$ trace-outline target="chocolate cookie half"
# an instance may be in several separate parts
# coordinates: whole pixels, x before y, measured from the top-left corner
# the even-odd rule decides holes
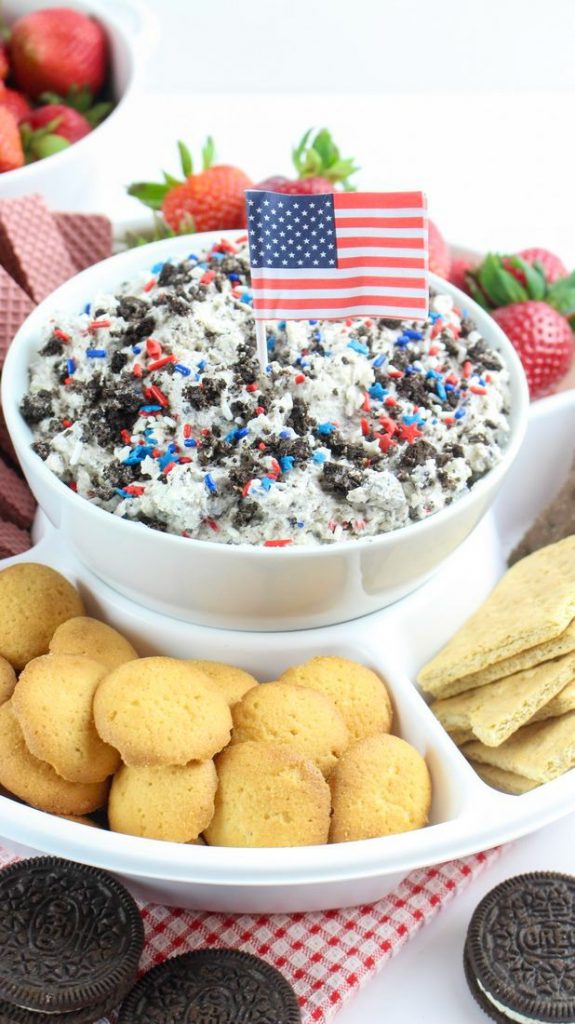
[[[575,877],[554,872],[535,872],[510,878],[489,892],[476,908],[469,926],[464,955],[464,969],[470,990],[481,1008],[498,1024],[514,1021],[523,1024],[575,1024]]]
[[[109,997],[107,1001],[89,1006],[83,1009],[66,1013],[47,1013],[25,1009],[21,1007],[0,1001],[0,1024],[95,1024],[95,1022],[107,1017],[116,1008],[123,998],[122,994]],[[123,994],[127,994],[131,986],[127,986]]]
[[[115,878],[101,870],[54,857],[39,857],[19,862],[0,872],[0,999],[9,1005],[6,1010],[0,1002],[0,1015],[5,1012],[6,1019],[26,1022],[27,1017],[7,1015],[16,1012],[34,1012],[34,1019],[40,1022],[45,1014],[55,1023],[63,1013],[70,1024],[97,1019],[101,1010],[111,1009],[121,1001],[135,980],[144,941],[143,925],[137,905],[129,893]],[[91,1015],[83,1016],[88,1008]]]
[[[176,1021],[193,1021],[197,1024],[269,1024],[299,1024],[301,1017],[298,1002],[293,990],[281,973],[261,959],[250,954],[230,949],[203,949],[174,957],[149,971],[136,985],[121,1007],[118,1024],[172,1024]]]

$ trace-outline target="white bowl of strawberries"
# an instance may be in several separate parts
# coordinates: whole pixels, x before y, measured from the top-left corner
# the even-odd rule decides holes
[[[39,192],[52,207],[82,209],[86,202],[86,177],[92,168],[95,182],[105,176],[106,164],[113,167],[113,144],[125,122],[131,98],[138,85],[145,55],[153,40],[155,22],[146,5],[125,0],[111,5],[102,0],[85,3],[72,0],[64,6],[48,6],[40,0],[7,0],[2,13],[8,31],[6,42],[0,44],[0,196],[5,197]],[[94,190],[90,189],[90,201],[94,203]]]

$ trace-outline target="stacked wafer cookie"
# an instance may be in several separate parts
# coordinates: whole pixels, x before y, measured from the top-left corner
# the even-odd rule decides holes
[[[32,194],[8,199],[0,199],[0,367],[15,332],[34,306],[61,284],[79,271],[111,255],[112,249],[112,233],[110,220],[101,215],[50,212],[41,196]]]
[[[18,198],[0,199],[0,372],[9,346],[19,327],[37,304],[59,285],[79,271],[111,255],[112,249],[112,233],[110,220],[102,215],[50,212],[40,195],[27,195]],[[30,548],[29,530],[34,512],[34,501],[20,474],[16,456],[3,417],[0,412],[0,559],[18,554]]]
[[[431,708],[484,780],[509,793],[522,793],[575,767],[575,535],[538,550],[510,567],[490,596],[438,654],[420,671],[418,680],[423,690],[434,698]]]

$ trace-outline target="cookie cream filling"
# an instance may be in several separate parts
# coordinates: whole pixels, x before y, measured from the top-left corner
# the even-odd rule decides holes
[[[110,294],[97,295],[82,314],[58,316],[45,325],[20,410],[34,432],[34,449],[56,475],[87,500],[116,515],[170,533],[223,543],[275,546],[324,544],[375,536],[421,520],[456,501],[500,460],[509,438],[509,377],[500,355],[484,341],[472,320],[447,294],[432,294],[428,321],[422,323],[363,317],[341,321],[269,321],[266,326],[270,364],[263,374],[256,360],[247,245],[224,241],[207,252],[191,253],[185,261],[160,263]]]
[[[546,1022],[542,1021],[537,1018],[526,1016],[510,1009],[510,1008],[500,1002],[482,985],[480,981],[476,978],[476,982],[479,988],[489,1002],[500,1012],[509,1019],[520,1024],[546,1024]],[[569,1021],[562,1021],[562,1024],[575,1024],[575,1021],[571,1020]]]

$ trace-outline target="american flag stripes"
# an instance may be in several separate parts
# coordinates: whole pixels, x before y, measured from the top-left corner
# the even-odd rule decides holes
[[[336,319],[363,315],[418,320],[426,319],[428,308],[428,286],[427,219],[425,196],[420,192],[380,193],[339,193],[316,195],[292,195],[254,190],[246,192],[255,319]]]

